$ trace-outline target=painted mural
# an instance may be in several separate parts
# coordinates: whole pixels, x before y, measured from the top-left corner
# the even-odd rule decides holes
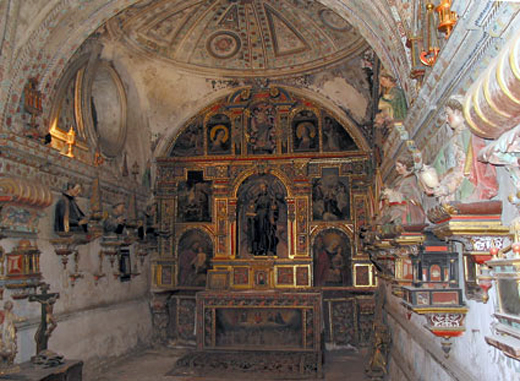
[[[368,46],[355,28],[332,10],[315,1],[288,1],[266,0],[228,1],[213,0],[190,2],[183,0],[159,0],[145,5],[139,4],[119,16],[112,26],[121,30],[129,39],[125,42],[141,50],[200,72],[210,68],[217,68],[236,76],[238,71],[277,75],[297,72],[323,66],[357,54]]]
[[[178,287],[204,287],[206,284],[206,275],[210,264],[210,260],[213,256],[213,246],[210,237],[206,234],[195,228],[184,233],[181,237],[178,244]]]
[[[178,220],[181,222],[207,222],[211,221],[211,199],[212,193],[211,182],[203,180],[203,174],[199,171],[189,171],[187,181],[179,183],[178,190]]]
[[[223,114],[218,114],[212,116],[206,126],[208,147],[207,151],[209,155],[230,154],[231,152],[231,123],[229,117]]]
[[[345,177],[340,177],[336,168],[323,168],[323,177],[313,180],[312,193],[312,201],[313,219],[317,221],[327,221],[350,220],[350,194],[349,179]]]
[[[351,242],[347,235],[343,232],[337,229],[326,229],[318,234],[314,241],[313,249],[314,261],[315,286],[352,286],[351,255],[352,251]]]
[[[294,152],[315,152],[319,150],[319,124],[318,119],[314,112],[305,110],[297,113],[292,122],[292,126],[294,143]]]

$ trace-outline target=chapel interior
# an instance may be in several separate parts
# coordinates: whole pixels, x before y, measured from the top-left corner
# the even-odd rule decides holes
[[[150,380],[242,379],[261,380],[520,380],[520,1],[439,0],[0,0],[0,380],[97,380],[113,366],[147,351],[148,359],[165,359],[168,370],[148,374]],[[357,359],[347,368],[340,360],[345,353]],[[121,379],[146,380],[132,371]]]

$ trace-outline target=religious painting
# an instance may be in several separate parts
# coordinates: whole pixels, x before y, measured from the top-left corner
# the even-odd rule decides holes
[[[268,288],[270,284],[269,279],[269,270],[267,269],[260,269],[255,271],[254,275],[255,279],[255,287],[258,288]]]
[[[296,268],[296,286],[302,287],[303,286],[305,287],[310,286],[310,281],[309,273],[310,269],[309,266],[300,266]]]
[[[208,151],[208,155],[229,154],[231,153],[231,123],[229,117],[223,114],[212,115],[206,126],[207,133]]]
[[[273,154],[276,150],[276,130],[275,126],[276,116],[276,108],[271,104],[267,102],[261,102],[252,106],[249,111],[250,114],[248,127],[246,135],[247,146],[249,154]]]
[[[171,151],[171,156],[177,156],[181,157],[190,156],[196,156],[203,155],[204,151],[203,142],[203,129],[201,121],[198,119],[190,123],[180,135],[176,140],[174,145]]]
[[[276,282],[278,286],[293,286],[294,284],[294,267],[290,266],[280,266],[276,268]]]
[[[274,349],[304,348],[303,337],[302,310],[293,308],[218,308],[216,311],[216,346],[222,348],[249,348],[258,349],[260,346],[262,350]]]
[[[180,239],[177,247],[178,257],[178,287],[204,287],[206,284],[206,275],[210,265],[210,261],[213,256],[213,245],[209,236],[205,233],[195,228],[184,233]]]
[[[319,138],[318,119],[314,113],[314,112],[307,110],[298,112],[292,121],[292,126],[294,146],[294,152],[316,152],[319,148]]]
[[[333,118],[329,116],[325,116],[323,124],[323,152],[333,152],[354,150],[358,149],[356,144],[352,138],[342,125]]]
[[[325,229],[316,236],[313,246],[314,266],[315,286],[322,287],[339,287],[352,285],[351,257],[351,242],[348,236],[343,232],[337,229]]]
[[[234,267],[233,270],[233,284],[236,286],[249,286],[250,283],[249,274],[250,269],[247,267]]]
[[[212,182],[203,180],[203,171],[188,171],[187,181],[178,183],[178,222],[211,222]]]
[[[274,176],[269,174],[252,175],[244,181],[239,188],[237,205],[238,209],[237,237],[238,257],[247,258],[254,256],[270,256],[287,257],[288,250],[287,243],[287,220],[286,189],[280,180]]]
[[[324,168],[322,172],[322,177],[313,180],[312,195],[312,209],[314,221],[339,221],[350,220],[350,194],[349,177],[339,177],[339,172],[337,168]]]

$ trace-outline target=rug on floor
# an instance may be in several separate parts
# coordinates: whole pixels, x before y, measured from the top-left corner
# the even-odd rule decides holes
[[[246,379],[249,375],[255,379],[267,379],[271,380],[294,379],[300,380],[305,379],[314,379],[322,377],[322,365],[323,359],[321,353],[290,352],[240,351],[242,352],[227,351],[223,352],[193,352],[184,356],[177,361],[173,369],[165,375],[170,376],[206,377],[228,379],[232,377],[242,377]]]

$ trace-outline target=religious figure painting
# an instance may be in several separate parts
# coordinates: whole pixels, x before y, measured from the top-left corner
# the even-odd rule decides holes
[[[276,115],[276,109],[272,104],[265,102],[254,104],[250,109],[250,115],[248,128],[246,138],[248,145],[248,153],[253,154],[273,154],[276,150],[276,131],[275,127]]]
[[[178,287],[204,287],[206,284],[206,277],[207,273],[213,253],[213,245],[209,236],[205,233],[195,228],[184,233],[181,237],[178,244]]]
[[[337,229],[326,229],[318,234],[315,239],[313,246],[314,266],[315,286],[352,286],[351,256],[351,241],[345,233]]]
[[[323,168],[322,178],[313,180],[312,199],[313,220],[318,221],[341,221],[350,219],[350,192],[349,179],[346,177],[340,177],[337,168]]]
[[[354,150],[358,149],[356,144],[352,138],[342,125],[333,118],[329,116],[325,116],[323,126],[323,152],[333,152]]]
[[[190,171],[186,182],[179,183],[178,188],[178,222],[211,222],[211,210],[212,188],[212,182],[203,180],[203,173],[200,171]]]
[[[285,188],[279,179],[272,175],[252,175],[240,187],[238,205],[239,253],[239,257],[262,256],[278,256],[283,257],[287,256],[287,208],[285,200],[286,194]]]
[[[189,124],[188,126],[180,135],[176,140],[171,153],[172,156],[196,156],[203,155],[203,131],[202,124],[199,120],[195,120],[195,121]]]
[[[218,114],[211,117],[207,125],[208,154],[212,155],[221,154],[231,154],[231,123],[229,119],[226,115]]]
[[[259,345],[263,349],[278,348],[302,348],[304,344],[302,334],[303,318],[301,310],[292,308],[220,308],[216,310],[216,322],[215,326],[216,332],[216,347],[233,347],[258,348]]]
[[[312,111],[300,111],[295,117],[292,122],[294,149],[295,152],[316,152],[319,148],[319,140],[318,119]]]

